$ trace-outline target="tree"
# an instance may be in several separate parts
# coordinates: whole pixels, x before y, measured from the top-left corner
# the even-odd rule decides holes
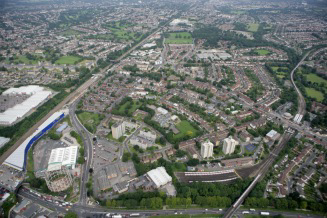
[[[128,152],[124,152],[122,159],[123,162],[128,162],[131,157],[131,154]]]
[[[300,204],[300,208],[302,209],[306,209],[307,207],[308,206],[306,201],[301,201]]]
[[[78,215],[76,213],[69,211],[71,212],[66,213],[64,217],[65,218],[78,218]]]

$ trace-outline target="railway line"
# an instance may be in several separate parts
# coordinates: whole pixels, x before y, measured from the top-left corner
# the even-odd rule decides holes
[[[257,175],[250,185],[237,200],[226,212],[223,217],[228,218],[232,216],[239,208],[243,202],[259,181],[264,178],[264,177],[274,162],[280,152],[284,147],[292,136],[292,134],[288,132],[286,132],[283,136],[280,142],[270,154],[266,160],[260,165],[258,170],[257,171]]]

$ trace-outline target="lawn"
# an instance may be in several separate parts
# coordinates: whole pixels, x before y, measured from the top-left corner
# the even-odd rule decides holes
[[[81,59],[80,57],[74,56],[68,55],[70,56],[63,56],[58,59],[55,63],[55,64],[59,64],[59,65],[63,64],[72,65],[78,63]]]
[[[176,135],[174,135],[174,138],[176,139],[186,136],[184,135],[189,135],[193,137],[196,135],[197,131],[188,121],[184,120],[182,121],[176,125],[176,128],[181,132]]]
[[[247,30],[251,32],[257,32],[258,28],[259,28],[259,24],[257,23],[251,23],[247,25]]]
[[[169,36],[165,39],[165,43],[168,44],[192,44],[193,42],[191,34],[187,32],[180,32],[176,33],[169,33]]]
[[[102,119],[104,119],[105,116],[104,115],[88,112],[84,111],[82,112],[77,114],[78,118],[87,130],[91,132],[91,133],[95,133],[98,125],[99,125]]]
[[[322,92],[318,91],[313,88],[309,88],[305,87],[306,94],[310,97],[315,98],[317,101],[322,102],[324,98],[324,96]]]
[[[271,52],[269,50],[263,49],[258,49],[254,51],[256,52],[261,56],[269,55]]]
[[[327,80],[325,80],[325,79],[321,77],[316,74],[312,73],[309,74],[306,74],[306,79],[311,82],[314,83],[318,83],[320,85],[322,83],[324,83],[327,88]]]
[[[25,55],[18,55],[20,56],[16,56],[12,62],[15,64],[23,63],[24,64],[32,64],[34,65],[38,63],[38,61],[42,60],[43,58],[40,56],[39,55],[38,60],[32,60],[28,59]],[[5,61],[9,64],[11,61],[10,62],[8,58],[7,60]],[[34,53],[33,55],[35,55]]]
[[[282,67],[274,66],[275,67],[271,67],[273,71],[277,74],[277,77],[282,79],[286,77],[286,75],[290,74],[284,71],[288,71],[290,70],[286,67]]]

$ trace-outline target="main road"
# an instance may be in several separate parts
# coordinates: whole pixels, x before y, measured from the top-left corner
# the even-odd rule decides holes
[[[219,208],[213,209],[204,209],[198,208],[180,209],[158,210],[125,210],[109,209],[97,206],[91,206],[75,204],[69,210],[77,213],[79,217],[104,217],[108,213],[115,214],[115,213],[119,214],[128,215],[134,213],[139,213],[140,217],[147,216],[164,215],[187,214],[191,215],[202,214],[221,214],[225,213],[225,210],[217,209]],[[22,188],[18,193],[19,197],[20,196],[36,203],[53,211],[60,213],[66,213],[67,209],[59,205],[52,202],[47,201],[39,197],[32,193],[25,191]],[[271,216],[273,216],[281,214],[286,217],[299,217],[300,215],[296,211],[292,212],[279,212],[266,210],[264,211],[269,211]],[[306,217],[311,218],[318,218],[322,216],[317,215],[307,214]],[[234,214],[242,216],[242,212],[246,210],[240,210]],[[261,211],[249,212],[254,215],[258,215]]]

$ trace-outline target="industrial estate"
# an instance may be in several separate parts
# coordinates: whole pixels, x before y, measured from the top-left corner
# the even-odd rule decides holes
[[[71,1],[53,0],[15,0],[0,2],[0,217],[36,218],[41,217],[109,217],[113,218],[134,217],[186,218],[191,217],[327,217],[327,12],[327,2],[317,0],[289,1],[245,0],[188,0],[184,1],[170,0]]]

